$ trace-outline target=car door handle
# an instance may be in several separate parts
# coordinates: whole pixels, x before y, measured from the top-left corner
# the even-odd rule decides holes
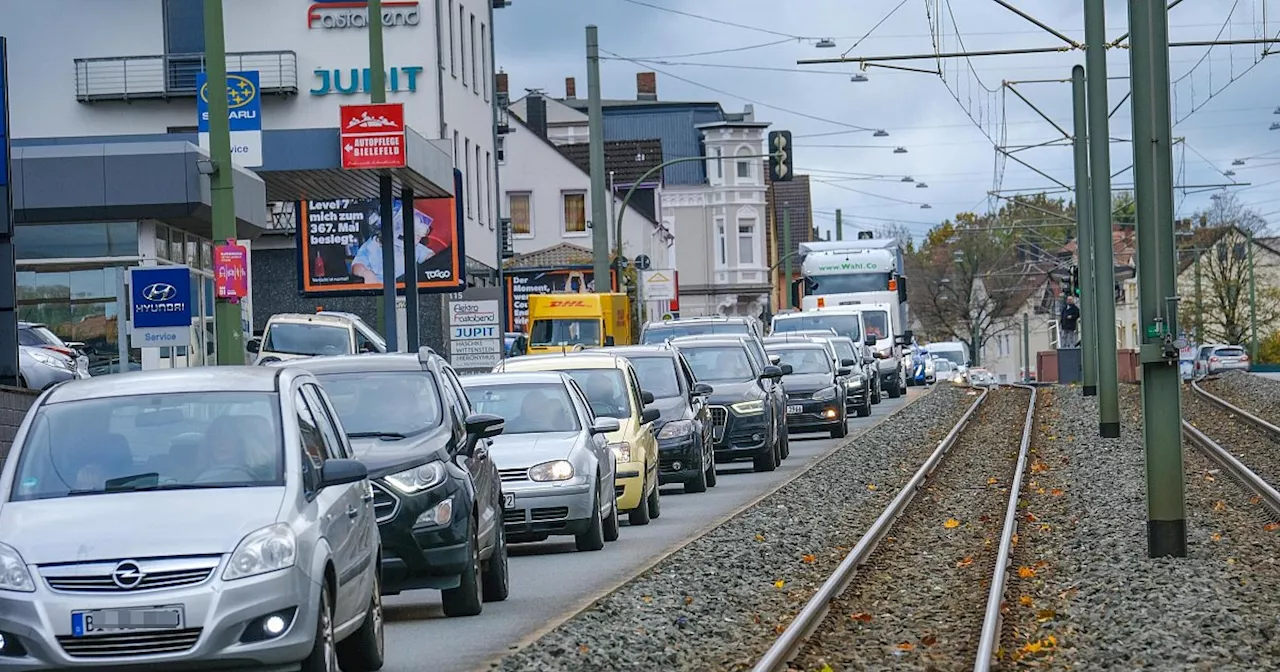
[[[353,506],[349,506],[346,511],[347,516],[352,519],[358,518],[359,514],[359,510]]]

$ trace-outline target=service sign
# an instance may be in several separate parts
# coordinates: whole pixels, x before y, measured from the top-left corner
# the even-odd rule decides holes
[[[130,333],[132,347],[182,347],[190,345],[191,326],[194,312],[192,302],[191,272],[188,266],[150,266],[130,268],[131,303],[130,308]]]
[[[390,169],[406,167],[404,108],[402,103],[348,105],[340,107],[340,143],[343,169]]]

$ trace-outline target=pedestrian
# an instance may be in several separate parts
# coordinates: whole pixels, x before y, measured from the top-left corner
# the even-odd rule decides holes
[[[1060,348],[1072,348],[1079,347],[1078,324],[1080,317],[1080,310],[1075,304],[1075,299],[1071,296],[1067,296],[1059,318]]]

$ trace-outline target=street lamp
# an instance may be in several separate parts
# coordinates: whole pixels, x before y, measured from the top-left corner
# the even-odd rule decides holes
[[[865,82],[869,81],[868,77],[863,73],[857,73],[852,75],[850,81],[857,83]]]
[[[905,147],[899,146],[894,149],[892,153],[899,154],[904,154],[909,152]],[[1275,124],[1276,126],[1280,126],[1280,124]]]
[[[878,129],[873,133],[873,137],[889,137],[889,133],[883,129]]]
[[[817,41],[815,46],[818,48],[833,48],[837,45],[832,39],[828,38],[824,38]]]
[[[1241,166],[1245,165],[1245,161],[1246,160],[1237,158],[1238,159],[1233,160],[1232,165],[1235,166]]]
[[[1280,130],[1280,122],[1273,122],[1268,129],[1273,131],[1276,130]]]
[[[932,209],[931,205],[927,203],[923,204],[921,204],[920,209]]]
[[[928,187],[927,183],[921,182],[920,182],[916,184],[916,188],[919,189],[928,188]]]
[[[903,176],[900,181],[906,183],[910,183],[914,182],[914,178],[910,176]]]

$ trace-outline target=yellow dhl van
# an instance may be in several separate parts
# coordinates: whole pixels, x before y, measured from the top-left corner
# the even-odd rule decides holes
[[[529,313],[528,355],[558,352],[578,346],[586,348],[617,345],[628,345],[632,343],[631,313],[628,297],[621,293],[567,293],[531,295],[528,299]]]

